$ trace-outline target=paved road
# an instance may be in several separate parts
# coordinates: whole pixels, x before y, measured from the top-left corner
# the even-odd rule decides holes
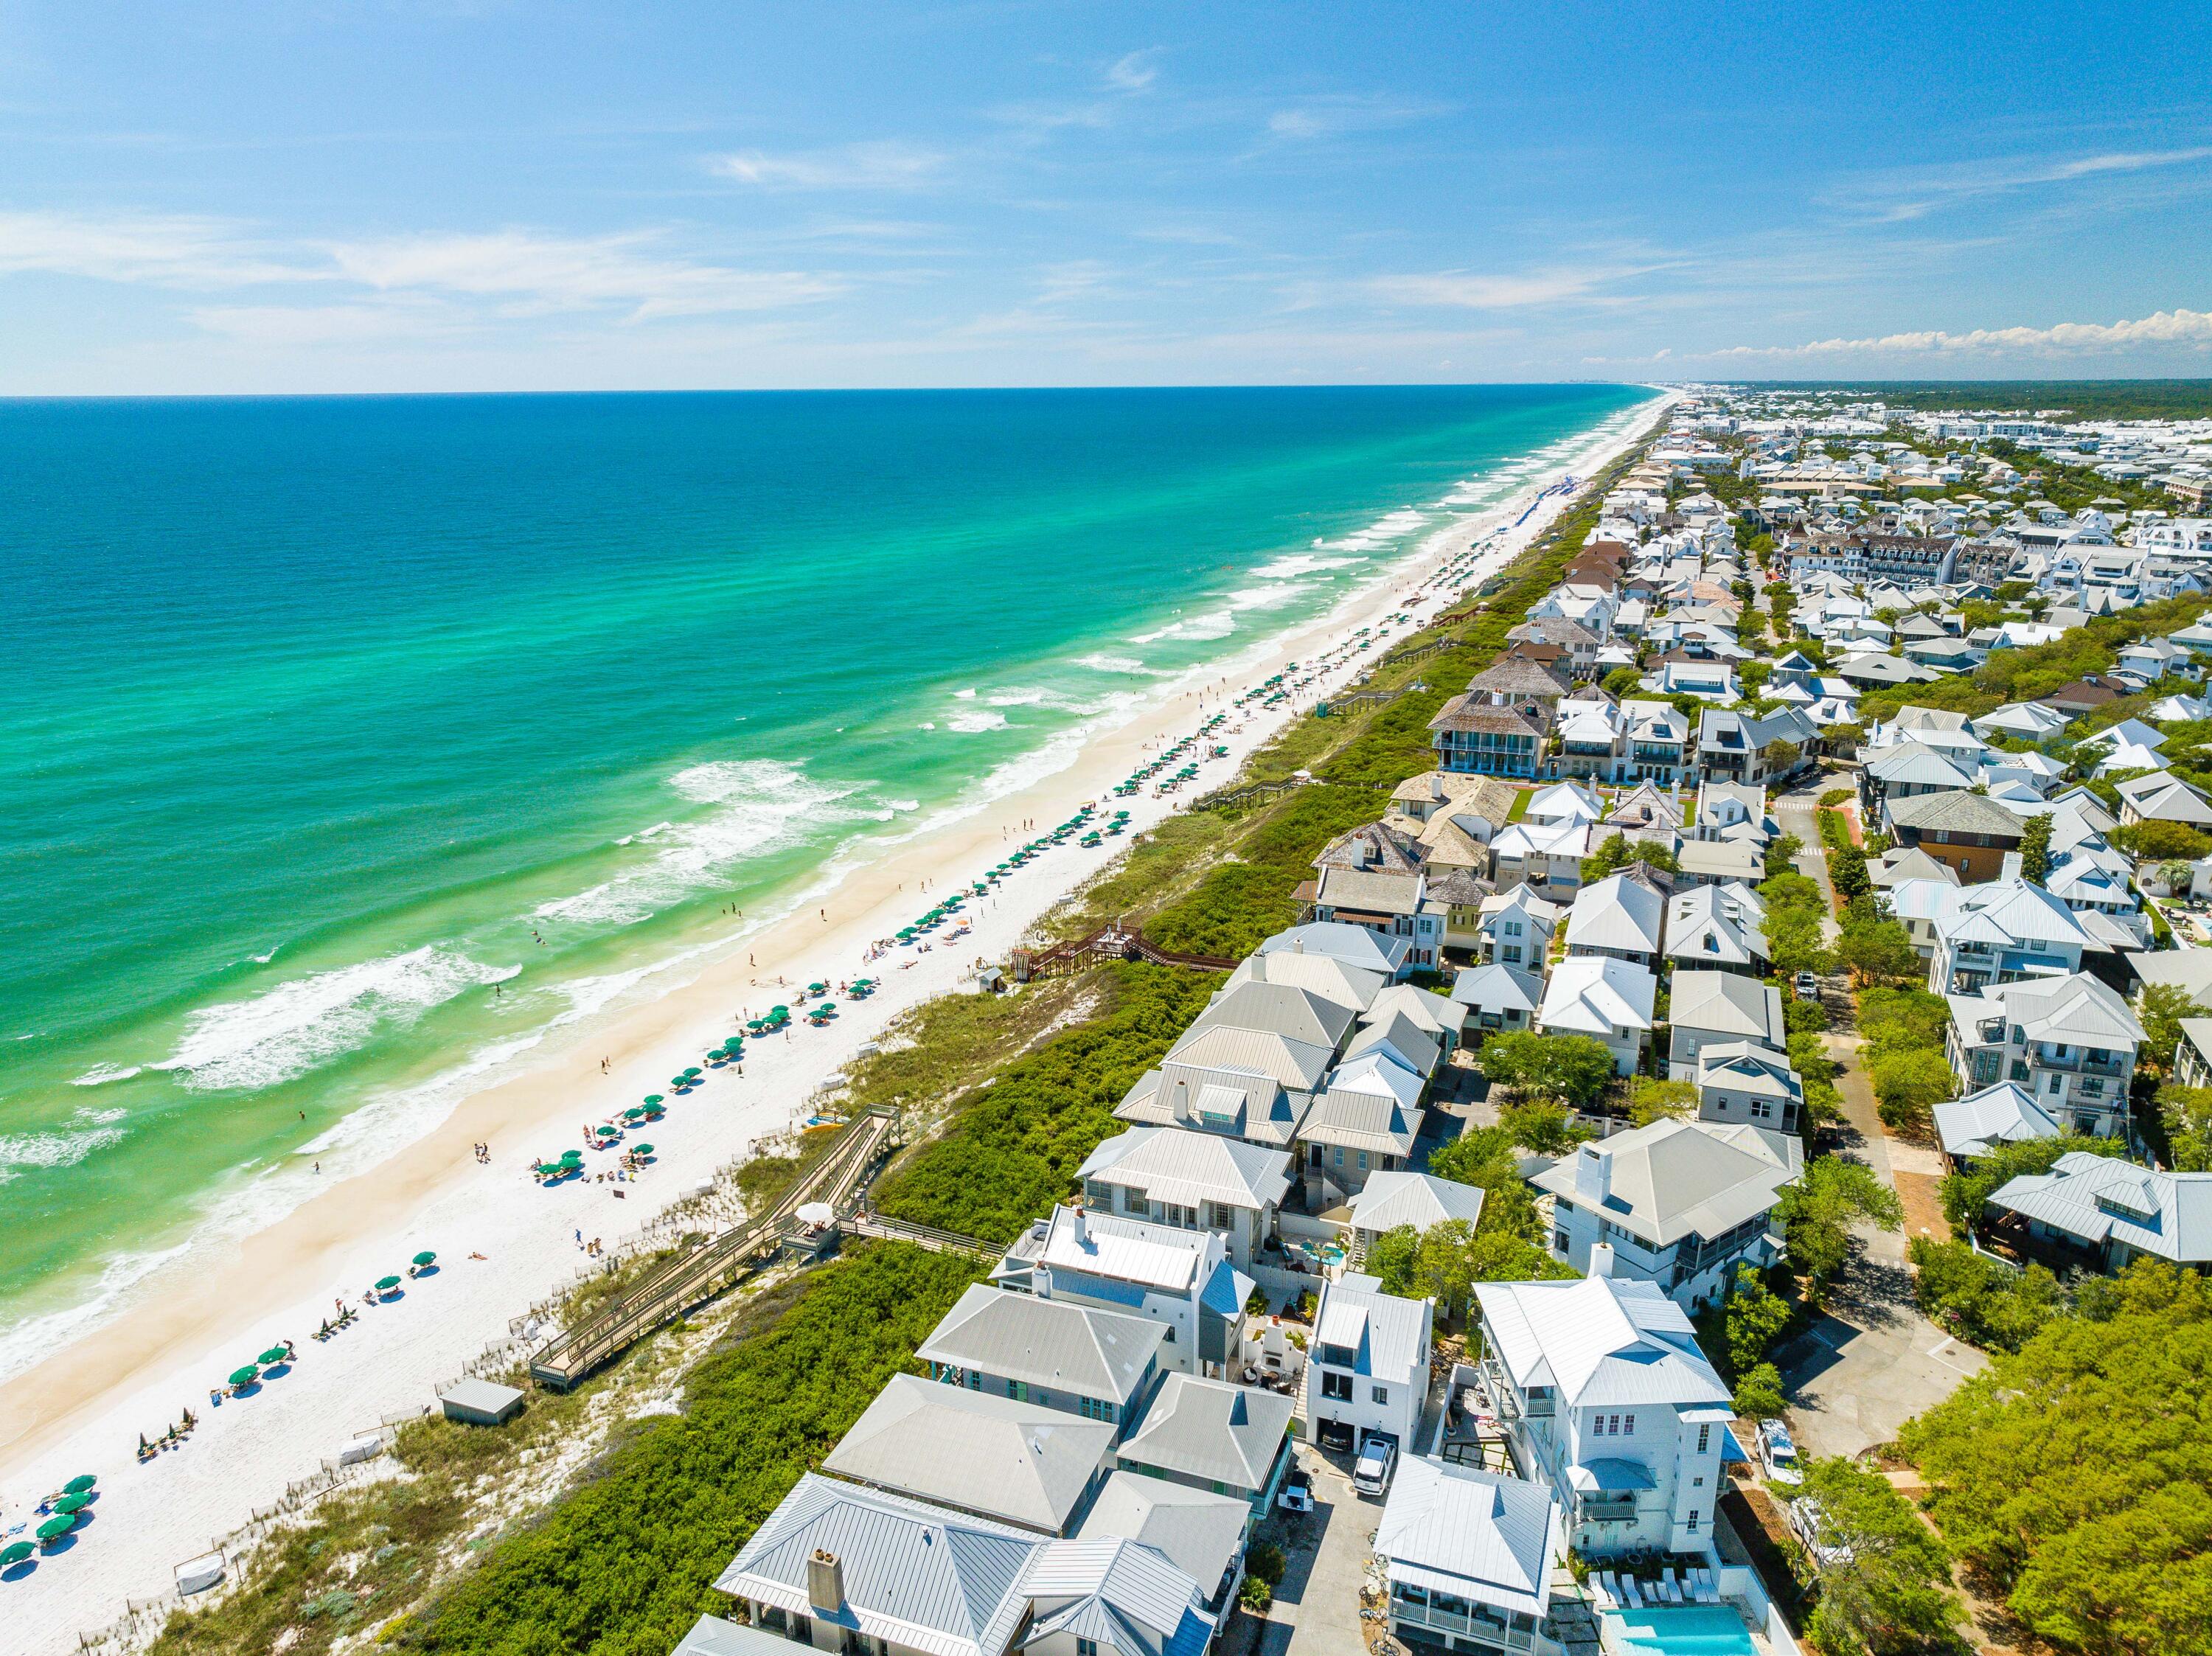
[[[1301,1443],[1293,1451],[1313,1479],[1315,1510],[1302,1519],[1288,1520],[1290,1539],[1285,1547],[1285,1572],[1267,1622],[1250,1628],[1244,1649],[1262,1656],[1355,1656],[1365,1649],[1359,1618],[1360,1592],[1382,1503],[1361,1498],[1352,1488],[1347,1472],[1336,1459]]]

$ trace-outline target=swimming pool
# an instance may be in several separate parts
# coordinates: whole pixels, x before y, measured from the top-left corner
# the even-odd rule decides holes
[[[1728,1605],[1696,1605],[1607,1611],[1604,1619],[1618,1636],[1619,1647],[1632,1653],[1653,1653],[1655,1656],[1754,1656],[1755,1647],[1738,1613]]]

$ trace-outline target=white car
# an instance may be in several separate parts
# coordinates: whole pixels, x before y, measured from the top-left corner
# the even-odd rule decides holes
[[[1396,1451],[1394,1444],[1381,1437],[1370,1437],[1362,1447],[1352,1475],[1353,1488],[1360,1494],[1379,1496],[1386,1493],[1395,1465]]]
[[[1796,1447],[1785,1423],[1778,1418],[1761,1421],[1757,1431],[1757,1452],[1764,1475],[1770,1483],[1795,1486],[1803,1482],[1803,1473]]]

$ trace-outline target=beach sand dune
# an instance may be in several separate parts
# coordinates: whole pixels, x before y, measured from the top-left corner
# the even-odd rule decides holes
[[[1516,500],[1457,526],[1319,621],[1279,639],[1226,687],[1191,685],[1097,737],[1059,774],[850,872],[833,891],[702,965],[655,1000],[603,1014],[566,1044],[464,1100],[438,1127],[215,1259],[197,1259],[157,1274],[127,1317],[89,1333],[0,1388],[0,1531],[26,1520],[29,1502],[82,1471],[100,1475],[98,1516],[73,1546],[3,1586],[10,1651],[74,1650],[78,1635],[173,1588],[172,1571],[386,1417],[415,1413],[519,1317],[592,1267],[575,1238],[623,1238],[763,1138],[788,1128],[811,1095],[904,1008],[959,988],[976,960],[1002,961],[1046,910],[1098,871],[1102,853],[1071,844],[1050,850],[973,907],[970,935],[865,964],[865,949],[1005,858],[1025,821],[1059,822],[1281,664],[1340,650],[1336,666],[1298,698],[1303,707],[1374,658],[1344,648],[1353,631],[1409,606],[1423,617],[1504,567],[1564,509],[1556,494],[1515,527],[1538,483]],[[742,1077],[718,1071],[650,1130],[657,1160],[639,1184],[533,1184],[529,1162],[579,1143],[584,1128],[650,1092],[796,986],[866,974],[884,981],[874,999],[842,1002],[835,1023],[751,1042]],[[252,1394],[210,1407],[210,1387],[276,1340],[297,1343],[298,1364]],[[1220,784],[1294,712],[1243,713],[1227,758],[1206,762],[1197,792]],[[1651,428],[1665,404],[1649,403],[1561,466],[1585,476]],[[139,1433],[156,1434],[189,1405],[202,1419],[191,1444],[141,1466],[131,1456]],[[440,1267],[374,1307],[358,1307],[365,1289],[430,1248]],[[1125,801],[1139,832],[1196,796],[1156,799],[1149,791]],[[1448,590],[1427,583],[1433,570],[1487,535],[1481,559]],[[310,1338],[341,1297],[362,1309],[355,1326],[325,1344]],[[489,1166],[471,1152],[479,1140],[492,1147]]]

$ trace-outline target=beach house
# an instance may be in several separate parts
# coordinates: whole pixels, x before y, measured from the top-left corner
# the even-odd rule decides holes
[[[1396,1641],[1414,1651],[1463,1651],[1479,1656],[1527,1652],[1545,1656],[1561,1647],[1543,1631],[1550,1606],[1553,1561],[1564,1554],[1563,1518],[1558,1502],[1542,1485],[1475,1468],[1417,1457],[1404,1463],[1394,1479],[1373,1543],[1389,1582],[1389,1628]]]
[[[970,1285],[915,1352],[938,1382],[1068,1412],[1115,1427],[1116,1440],[1146,1403],[1161,1374],[1160,1353],[1165,1340],[1164,1327],[1142,1317],[1078,1303],[1006,1292],[981,1283]]]
[[[1236,1267],[1248,1271],[1275,1228],[1277,1214],[1291,1182],[1292,1156],[1285,1149],[1261,1147],[1220,1133],[1139,1125],[1102,1142],[1078,1169],[1084,1207],[1093,1213],[1118,1214],[1182,1229],[1205,1229],[1222,1235]]]
[[[1668,1072],[1671,1080],[1695,1082],[1700,1050],[1709,1044],[1747,1041],[1779,1053],[1787,1050],[1787,1034],[1779,990],[1760,980],[1733,972],[1707,969],[1677,969],[1670,985]]]
[[[1638,864],[1582,889],[1576,896],[1566,919],[1566,949],[1569,958],[1602,956],[1653,969],[1658,964],[1664,932],[1666,897],[1644,864]]]
[[[2043,1111],[2077,1132],[2110,1137],[2125,1130],[2130,1086],[2145,1032],[2127,1003],[2112,989],[2090,974],[2075,974],[2053,979],[2037,978],[1989,986],[1974,993],[1949,995],[1947,1052],[1955,1072],[1977,1090],[2008,1080],[2022,1084]]]
[[[1136,1431],[1115,1452],[1115,1463],[1125,1471],[1245,1501],[1255,1520],[1267,1513],[1290,1463],[1295,1400],[1280,1392],[1177,1373],[1166,1377]]]
[[[2070,1256],[2088,1267],[2114,1273],[2142,1256],[2199,1269],[2212,1266],[2212,1173],[2162,1173],[2118,1158],[2074,1150],[2060,1156],[2047,1174],[2021,1175],[2000,1186],[1988,1199],[2000,1236],[2011,1231]]]
[[[1322,1287],[1299,1404],[1302,1418],[1310,1422],[1310,1436],[1323,1447],[1356,1450],[1371,1436],[1382,1436],[1408,1454],[1417,1450],[1416,1433],[1427,1393],[1429,1355],[1435,1314],[1434,1301],[1387,1295],[1375,1277],[1349,1271]]]
[[[1164,1330],[1158,1362],[1165,1371],[1218,1375],[1234,1350],[1234,1338],[1255,1283],[1231,1263],[1224,1237],[1210,1230],[1182,1229],[1061,1205],[1024,1230],[991,1274],[994,1283],[1012,1291],[1147,1318]]]
[[[1765,976],[1770,950],[1764,934],[1765,903],[1751,886],[1737,880],[1680,891],[1667,902],[1665,960],[1675,968],[1729,972],[1755,978]]]
[[[1583,1035],[1601,1041],[1613,1054],[1617,1075],[1628,1076],[1636,1072],[1652,1027],[1657,980],[1647,968],[1617,958],[1593,955],[1571,957],[1559,962],[1547,980],[1535,1020],[1540,1033]]]

